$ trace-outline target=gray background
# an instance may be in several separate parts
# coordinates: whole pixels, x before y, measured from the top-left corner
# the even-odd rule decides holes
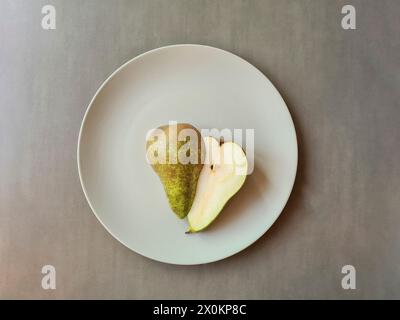
[[[221,1],[165,1],[48,0],[44,1],[0,0],[0,298],[361,298],[400,298],[400,184],[400,129],[400,72],[400,2],[396,0],[356,1],[309,0]],[[199,43],[226,49],[246,59],[262,70],[282,93],[294,118],[299,140],[299,170],[293,193],[281,217],[265,236],[248,249],[230,258],[213,264],[187,267],[168,265],[146,259],[121,245],[105,230],[90,211],[80,187],[76,162],[76,145],[79,128],[87,105],[102,81],[119,66],[136,55],[159,46],[177,43]],[[41,27],[41,7],[49,3],[55,5],[57,12],[57,30],[44,32]],[[341,25],[341,6],[352,3],[357,8],[357,30],[342,30]],[[357,268],[357,291],[341,289],[341,266],[351,264]],[[57,289],[46,291],[41,288],[41,266],[53,264],[57,271]]]

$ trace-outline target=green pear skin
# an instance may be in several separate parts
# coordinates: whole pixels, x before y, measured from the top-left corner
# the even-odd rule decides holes
[[[161,180],[171,208],[174,213],[181,219],[186,217],[190,210],[195,196],[198,180],[203,166],[204,152],[203,141],[200,133],[196,128],[189,124],[183,123],[166,125],[157,128],[165,134],[167,148],[165,153],[166,163],[156,163],[150,164]],[[187,163],[183,164],[178,161],[174,163],[170,163],[171,158],[178,159],[182,153],[188,154],[187,149],[182,150],[182,146],[186,143],[190,146],[190,152],[192,157],[197,159],[196,163]],[[192,129],[196,134],[196,139],[181,141],[176,140],[180,132],[185,129]],[[154,141],[148,139],[146,147],[148,152]],[[148,158],[152,158],[155,154],[147,152]]]

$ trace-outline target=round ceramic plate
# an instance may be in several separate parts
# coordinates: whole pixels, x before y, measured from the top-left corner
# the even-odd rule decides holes
[[[87,200],[93,212],[106,229],[125,246],[149,258],[168,263],[189,265],[213,262],[230,256],[244,249],[263,235],[279,216],[289,197],[294,183],[297,167],[297,143],[294,125],[288,110],[281,96],[268,79],[252,65],[235,55],[213,47],[194,45],[175,45],[152,50],[133,59],[114,72],[99,89],[92,100],[83,119],[78,141],[78,166],[81,183]],[[170,209],[161,183],[155,173],[146,161],[145,150],[145,139],[148,131],[172,120],[189,123],[200,129],[207,128],[254,129],[254,171],[247,179],[241,190],[230,200],[213,224],[203,232],[186,235],[187,221],[177,219]]]

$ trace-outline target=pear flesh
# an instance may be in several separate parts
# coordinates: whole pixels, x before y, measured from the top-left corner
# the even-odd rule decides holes
[[[230,198],[237,193],[244,183],[247,175],[248,162],[245,154],[242,148],[237,144],[233,142],[226,142],[221,145],[214,137],[204,137],[205,150],[205,161],[197,183],[197,187],[195,197],[188,216],[189,229],[187,233],[197,232],[203,230],[214,221]]]
[[[170,207],[177,217],[181,219],[186,217],[192,205],[195,196],[197,183],[204,161],[204,151],[203,140],[200,133],[196,128],[189,124],[182,123],[174,124],[162,126],[154,130],[147,138],[146,153],[147,159],[159,177],[164,188]]]

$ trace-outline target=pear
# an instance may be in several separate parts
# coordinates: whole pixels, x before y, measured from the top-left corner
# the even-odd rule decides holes
[[[203,230],[214,221],[230,198],[237,193],[244,183],[247,175],[248,162],[245,154],[242,148],[237,144],[233,142],[226,142],[221,145],[214,137],[205,137],[204,142],[206,151],[205,156],[205,162],[198,181],[195,198],[188,216],[189,229],[187,233],[197,232]]]
[[[152,131],[147,138],[147,159],[161,180],[171,208],[174,213],[181,219],[186,217],[192,205],[195,196],[197,183],[199,176],[203,166],[205,150],[203,140],[200,133],[196,128],[189,124],[183,123],[170,122],[170,124],[162,126]]]

